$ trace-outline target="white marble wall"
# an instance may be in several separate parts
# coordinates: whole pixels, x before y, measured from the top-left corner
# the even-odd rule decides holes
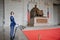
[[[55,25],[53,21],[55,20],[53,19],[53,1],[52,0],[49,0],[47,1],[47,0],[35,0],[35,3],[34,0],[33,0],[33,2],[30,2],[31,0],[21,0],[21,1],[19,1],[17,0],[17,1],[5,0],[5,26],[9,26],[10,25],[10,19],[9,18],[10,17],[10,13],[11,11],[14,11],[15,14],[14,16],[15,16],[15,20],[17,24],[25,25],[26,26],[27,25],[27,5],[29,3],[29,10],[31,10],[33,6],[33,8],[37,1],[37,5],[38,5],[37,7],[41,10],[43,10],[44,16],[47,16],[47,6],[49,8],[49,17],[48,20],[50,25]],[[47,4],[47,3],[49,3]],[[30,2],[30,3],[29,2]],[[48,5],[49,4],[49,5]]]

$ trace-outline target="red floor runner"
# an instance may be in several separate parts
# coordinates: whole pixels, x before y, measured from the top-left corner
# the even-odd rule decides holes
[[[56,28],[58,29],[51,29],[39,30],[25,30],[23,31],[24,33],[28,38],[28,40],[60,40],[60,28]]]

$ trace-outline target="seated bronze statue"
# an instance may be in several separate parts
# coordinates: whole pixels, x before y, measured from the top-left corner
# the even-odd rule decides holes
[[[42,17],[43,17],[43,10],[39,10],[37,7],[37,5],[35,5],[35,8],[34,6],[30,12],[30,18],[39,17],[37,16]]]

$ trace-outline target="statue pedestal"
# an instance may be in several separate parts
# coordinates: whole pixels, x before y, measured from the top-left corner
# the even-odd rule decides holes
[[[35,17],[34,20],[34,26],[39,26],[48,25],[48,18],[46,17]]]

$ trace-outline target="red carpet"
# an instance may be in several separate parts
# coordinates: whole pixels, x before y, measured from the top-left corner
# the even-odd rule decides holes
[[[51,29],[39,30],[27,30],[23,31],[24,33],[28,38],[28,40],[60,40],[60,28],[55,28],[57,29]]]

